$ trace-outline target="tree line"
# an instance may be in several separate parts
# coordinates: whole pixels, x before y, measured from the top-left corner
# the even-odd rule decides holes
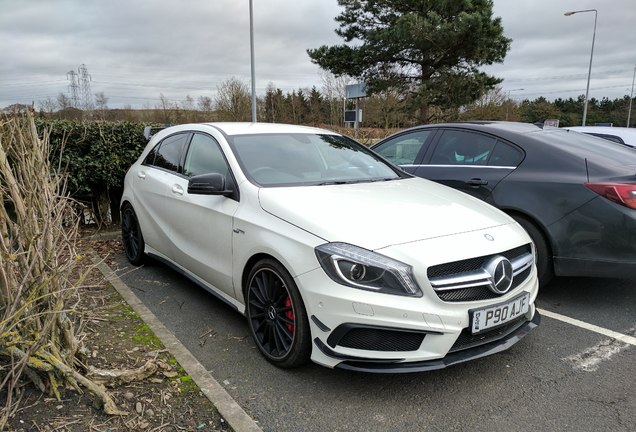
[[[248,84],[234,77],[219,85],[215,96],[200,96],[197,100],[188,95],[181,101],[170,100],[161,93],[157,104],[139,109],[129,107],[110,109],[107,105],[108,97],[101,93],[95,109],[89,112],[48,101],[38,106],[40,116],[55,119],[93,119],[109,121],[131,121],[147,123],[174,124],[208,121],[251,121],[251,98]],[[321,88],[301,88],[285,92],[270,82],[264,95],[257,97],[257,120],[263,122],[322,125],[330,127],[352,126],[344,122],[344,111],[354,109],[354,101],[345,99],[345,87],[352,79],[324,76]],[[487,120],[518,121],[534,123],[552,119],[558,119],[561,126],[581,125],[584,100],[584,95],[573,98],[558,98],[551,101],[542,96],[535,99],[514,100],[500,87],[496,87],[474,102],[461,106],[429,106],[429,123],[475,120]],[[417,112],[408,111],[406,98],[396,90],[387,90],[358,100],[363,116],[362,127],[367,128],[391,130],[415,126],[421,121]],[[618,126],[627,126],[629,95],[618,98],[591,98],[588,103],[587,124],[609,123]],[[632,116],[630,127],[636,127],[636,116]]]

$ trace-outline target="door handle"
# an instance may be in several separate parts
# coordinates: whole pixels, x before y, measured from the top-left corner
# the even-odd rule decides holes
[[[474,178],[467,181],[467,182],[470,186],[474,186],[476,187],[480,186],[484,186],[488,184],[488,181],[477,178]]]
[[[147,178],[146,177],[146,175],[144,171],[139,171],[137,174],[138,178],[143,179]]]
[[[172,186],[171,190],[173,194],[181,196],[184,194],[184,190],[180,185],[176,184]]]

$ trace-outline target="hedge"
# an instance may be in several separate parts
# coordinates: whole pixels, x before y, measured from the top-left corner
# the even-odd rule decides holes
[[[36,119],[36,125],[40,133],[48,130],[51,149],[51,160],[54,167],[60,167],[68,176],[68,190],[73,198],[91,204],[95,221],[99,223],[107,222],[109,210],[113,220],[119,220],[118,204],[123,190],[123,183],[126,172],[142,152],[147,142],[143,134],[145,124],[128,122],[79,121]]]

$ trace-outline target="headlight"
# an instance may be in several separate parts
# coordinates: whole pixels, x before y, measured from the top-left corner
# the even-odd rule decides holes
[[[355,288],[384,293],[418,297],[422,297],[422,292],[414,279],[411,266],[401,262],[368,250],[345,243],[328,243],[315,248],[316,255],[323,269],[335,282]]]

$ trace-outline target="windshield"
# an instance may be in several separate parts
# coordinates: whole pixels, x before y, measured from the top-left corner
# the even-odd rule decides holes
[[[255,183],[261,186],[284,186],[337,184],[391,180],[401,178],[400,171],[387,164],[372,152],[354,141],[340,135],[294,134],[251,134],[231,136],[230,143],[245,174]]]

